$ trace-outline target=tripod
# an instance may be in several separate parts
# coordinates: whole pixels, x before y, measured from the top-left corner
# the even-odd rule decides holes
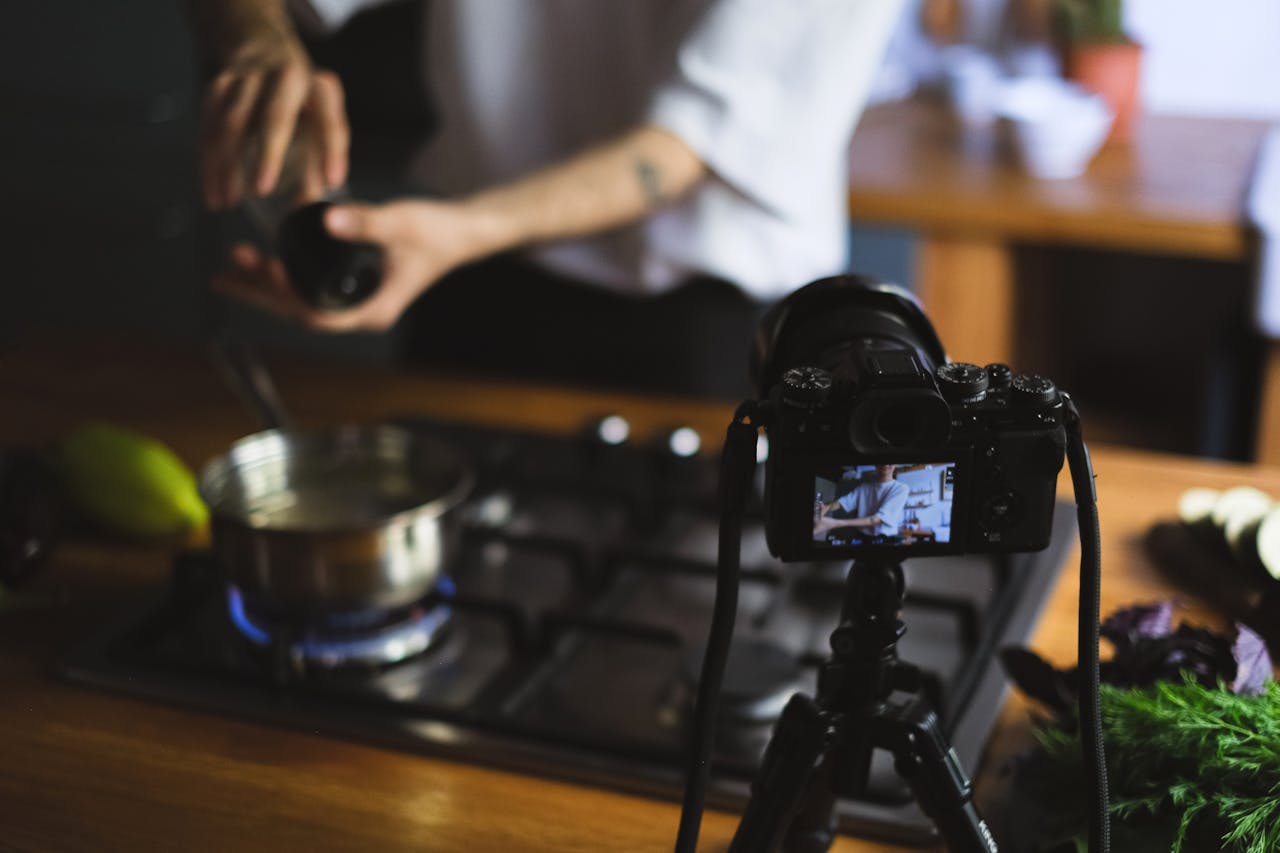
[[[794,694],[776,725],[741,822],[730,847],[731,853],[751,853],[784,850],[794,853],[821,853],[829,848],[835,836],[835,801],[838,796],[856,797],[866,791],[874,748],[887,749],[895,758],[895,771],[909,783],[922,810],[933,820],[951,853],[997,853],[996,842],[971,801],[971,785],[941,732],[936,714],[918,697],[901,704],[888,700],[894,690],[914,691],[918,688],[919,670],[897,659],[896,643],[907,630],[898,617],[903,602],[904,583],[901,565],[895,561],[855,561],[848,576],[840,621],[830,637],[832,654],[820,671],[816,698]]]

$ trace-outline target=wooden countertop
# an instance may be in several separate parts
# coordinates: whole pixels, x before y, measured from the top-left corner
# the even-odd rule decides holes
[[[908,100],[874,107],[864,114],[851,143],[849,208],[854,220],[933,232],[980,233],[1018,241],[1109,248],[1227,260],[1249,260],[1252,236],[1243,208],[1260,144],[1270,122],[1149,115],[1139,117],[1131,144],[1104,146],[1081,179],[1045,182],[1026,175],[996,128],[967,131],[939,98],[920,96]]]
[[[78,538],[62,543],[45,575],[0,608],[0,847],[39,851],[176,849],[189,850],[671,850],[679,808],[670,803],[417,756],[136,700],[64,682],[54,672],[59,660],[100,618],[163,583],[171,553],[164,548]],[[194,348],[130,343],[47,339],[0,351],[0,443],[40,444],[87,418],[110,418],[156,435],[196,466],[255,426]],[[730,412],[721,406],[569,392],[506,388],[270,359],[286,400],[303,423],[373,420],[409,412],[551,429],[573,429],[587,416],[612,411],[626,414],[640,434],[677,422],[689,424],[714,443],[723,432]],[[1251,483],[1280,495],[1280,471],[1099,448],[1094,452],[1103,517],[1104,609],[1168,594],[1168,588],[1141,552],[1137,540],[1151,523],[1171,515],[1176,495],[1187,486]],[[1074,659],[1076,575],[1065,570],[1034,639],[1036,649],[1060,664]],[[988,799],[999,796],[999,762],[1027,744],[1027,710],[1016,697],[1008,705],[979,784]],[[736,824],[732,815],[709,813],[704,821],[702,850],[723,850]],[[842,837],[834,848],[845,853],[889,853],[897,848]]]

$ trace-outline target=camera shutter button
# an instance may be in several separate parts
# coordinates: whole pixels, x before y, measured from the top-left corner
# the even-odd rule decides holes
[[[941,392],[948,401],[964,404],[972,404],[982,401],[986,396],[989,384],[988,374],[983,368],[971,363],[953,362],[945,364],[938,368],[937,377]]]
[[[785,403],[805,408],[814,408],[822,405],[827,401],[834,383],[831,373],[825,369],[813,366],[792,367],[785,371],[782,377],[782,398]]]

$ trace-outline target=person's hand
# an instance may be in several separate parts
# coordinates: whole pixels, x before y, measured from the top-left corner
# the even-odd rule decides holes
[[[246,197],[265,195],[273,190],[285,165],[285,156],[296,131],[301,143],[295,150],[304,161],[290,166],[300,169],[301,200],[315,199],[327,188],[339,186],[346,180],[350,131],[345,114],[343,90],[336,74],[314,69],[300,44],[287,37],[257,39],[239,47],[208,86],[203,112],[200,151],[203,193],[206,205],[212,209],[232,208]]]
[[[378,289],[367,301],[344,311],[321,311],[304,302],[290,285],[285,269],[279,259],[266,257],[250,246],[241,244],[232,248],[230,269],[213,277],[214,289],[316,330],[332,332],[384,331],[394,325],[406,308],[426,289],[449,270],[484,253],[485,249],[474,217],[458,204],[413,200],[378,205],[338,204],[326,212],[325,224],[329,232],[340,239],[377,244],[383,251],[383,279]]]

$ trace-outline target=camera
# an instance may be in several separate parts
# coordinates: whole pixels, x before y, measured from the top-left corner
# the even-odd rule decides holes
[[[1016,374],[1006,364],[977,365],[949,361],[930,322],[908,292],[858,276],[845,275],[822,279],[797,290],[770,310],[759,326],[752,354],[752,377],[761,400],[767,399],[769,454],[765,469],[764,505],[766,536],[771,553],[785,561],[865,557],[896,559],[919,555],[1040,550],[1049,544],[1058,475],[1066,452],[1064,398],[1053,382],[1043,377]]]

